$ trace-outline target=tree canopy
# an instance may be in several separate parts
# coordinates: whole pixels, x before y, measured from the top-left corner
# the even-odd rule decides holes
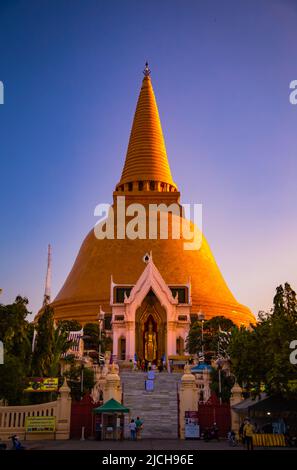
[[[231,368],[239,383],[249,392],[257,394],[264,390],[270,395],[276,395],[288,398],[297,397],[297,366],[290,362],[290,342],[297,339],[297,305],[296,294],[290,285],[286,283],[277,287],[273,302],[273,307],[270,313],[259,313],[259,321],[249,329],[243,327],[232,332],[228,349],[231,359]]]
[[[27,317],[30,313],[27,308],[29,299],[17,296],[14,303],[7,305],[0,305],[0,339],[4,345],[4,363],[0,368],[0,399],[7,399],[9,404],[15,404],[20,402],[25,384],[27,375],[30,373],[31,363],[31,343],[33,335],[33,326],[27,321]]]
[[[231,320],[223,316],[218,316],[206,321],[197,321],[192,324],[186,342],[186,350],[191,354],[195,354],[199,355],[204,349],[205,360],[209,362],[213,357],[218,355],[218,349],[220,349],[220,355],[224,356],[226,353],[229,335],[224,334],[231,332],[235,326]],[[202,332],[202,327],[203,329],[203,335]]]
[[[60,376],[60,365],[61,355],[67,351],[72,344],[68,339],[68,334],[70,330],[81,330],[81,325],[73,321],[60,321],[55,326],[54,319],[54,312],[51,306],[47,305],[35,323],[31,323],[26,319],[30,313],[27,308],[28,303],[28,299],[18,296],[13,304],[5,305],[0,305],[0,339],[4,345],[4,363],[0,368],[0,399],[4,399],[10,404],[17,404],[26,403],[30,397],[24,395],[23,392],[27,385],[28,377],[56,377]],[[44,393],[38,397],[36,393],[34,399],[42,400],[47,398]]]

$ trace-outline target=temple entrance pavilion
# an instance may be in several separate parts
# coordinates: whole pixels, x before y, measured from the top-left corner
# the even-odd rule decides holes
[[[165,282],[161,274],[153,262],[152,252],[147,258],[146,265],[135,285],[131,286],[117,285],[112,279],[111,286],[112,332],[114,357],[120,360],[130,361],[135,359],[135,353],[139,361],[145,360],[156,364],[165,357],[167,362],[169,356],[177,354],[177,345],[181,340],[185,341],[189,329],[190,319],[190,297],[186,302],[180,303],[177,295],[173,295],[171,288]],[[126,288],[123,298],[117,297],[117,291]],[[183,290],[191,287],[185,283]]]

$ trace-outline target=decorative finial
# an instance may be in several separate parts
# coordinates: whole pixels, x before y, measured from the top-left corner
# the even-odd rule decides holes
[[[149,69],[148,62],[145,63],[145,69],[144,67],[143,73],[145,77],[149,77],[151,73],[151,70]]]

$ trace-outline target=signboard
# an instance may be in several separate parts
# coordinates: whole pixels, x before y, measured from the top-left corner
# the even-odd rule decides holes
[[[29,383],[28,387],[23,391],[27,392],[49,392],[58,391],[58,378],[31,378],[30,380],[29,378]]]
[[[55,432],[56,424],[56,417],[54,416],[27,416],[25,422],[25,432],[30,433],[42,433]]]
[[[200,437],[200,427],[198,423],[198,412],[196,411],[186,411],[185,414],[185,439],[199,439]]]
[[[146,391],[153,391],[154,389],[154,380],[146,380],[145,383],[145,387]]]

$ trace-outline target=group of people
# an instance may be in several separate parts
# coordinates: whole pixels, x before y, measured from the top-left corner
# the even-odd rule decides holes
[[[141,417],[137,417],[136,420],[132,419],[131,420],[129,424],[130,436],[132,441],[139,440],[141,439],[141,432],[143,428],[143,421],[139,418]]]
[[[157,370],[160,372],[164,371],[166,368],[166,363],[160,359],[157,364],[148,361],[144,359],[140,361],[141,360],[134,360],[133,362],[131,358],[130,362],[132,372],[133,371],[141,370],[143,372],[147,372],[151,370]]]

